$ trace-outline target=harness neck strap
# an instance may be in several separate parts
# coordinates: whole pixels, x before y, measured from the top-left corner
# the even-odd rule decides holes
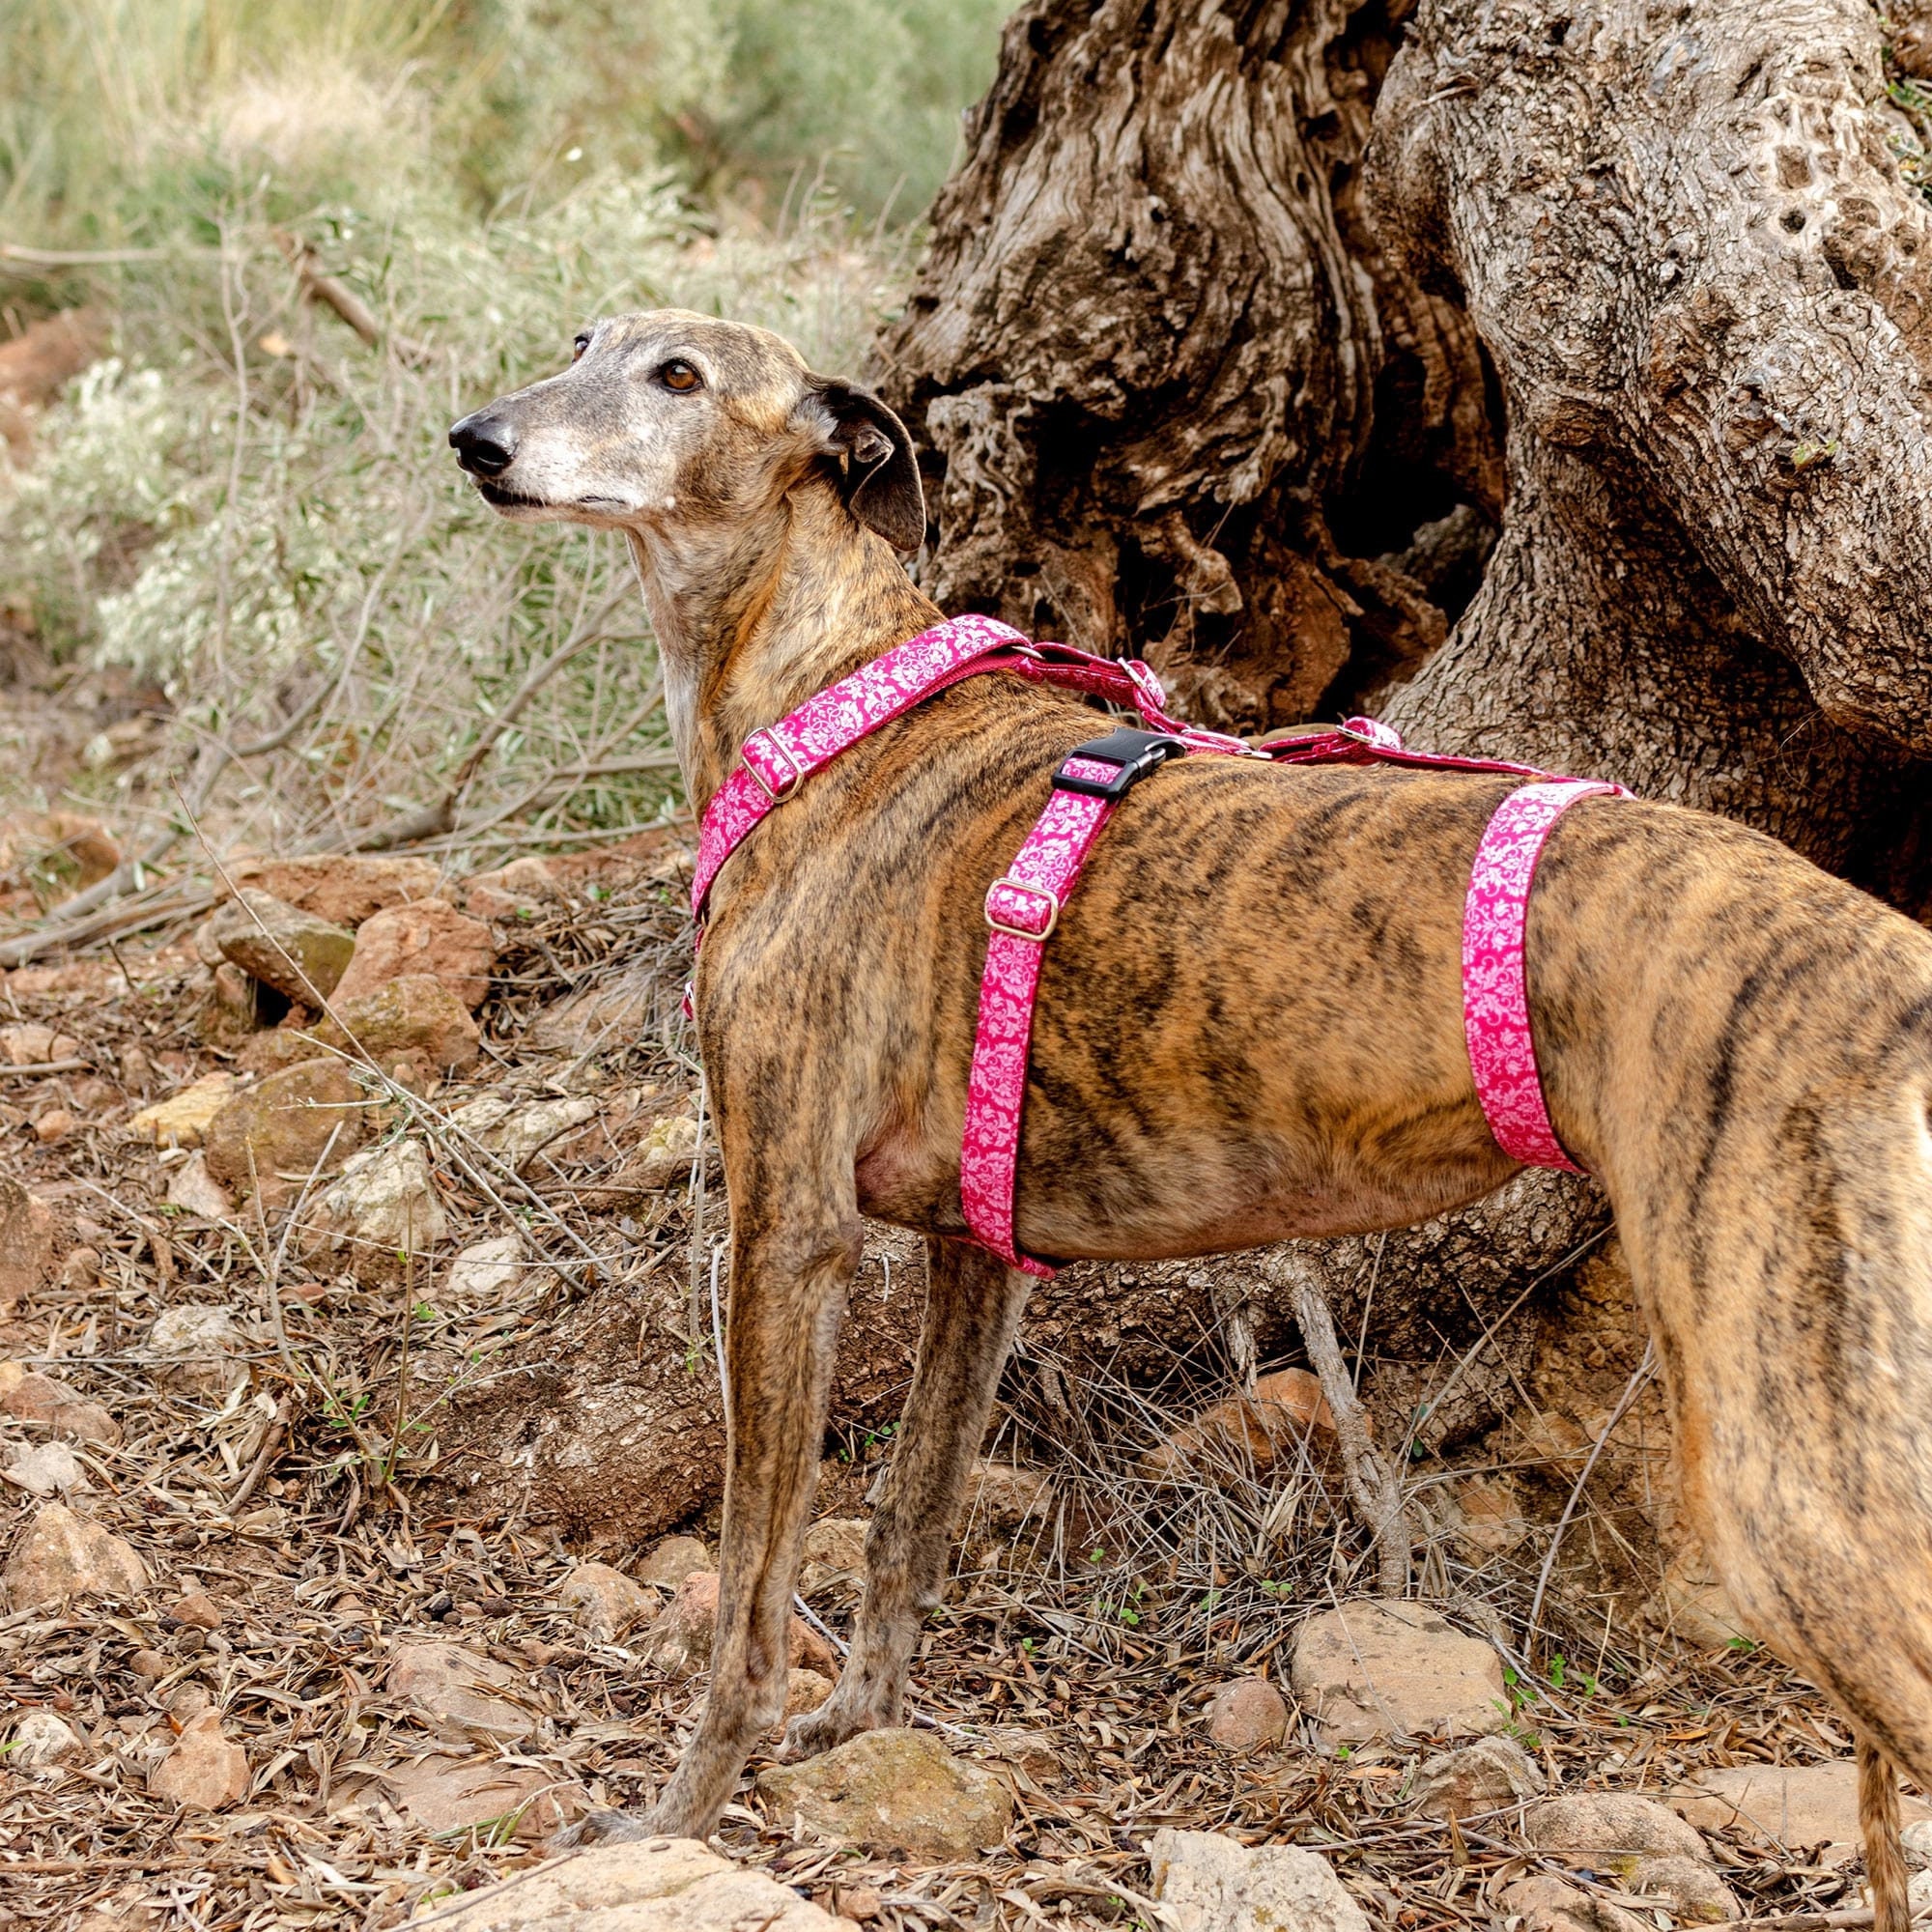
[[[741,749],[741,760],[713,796],[703,813],[691,895],[693,917],[701,923],[710,887],[726,860],[765,816],[790,797],[808,777],[873,730],[961,677],[991,667],[981,661],[1032,649],[1021,633],[989,616],[970,615],[949,620],[898,645],[811,697],[778,723],[753,733]]]
[[[1152,727],[1181,739],[1191,750],[1251,756],[1263,755],[1236,738],[1183,724],[1165,715],[1165,694],[1154,672],[1141,661],[1104,659],[1065,644],[1033,642],[998,618],[971,614],[945,620],[884,653],[744,741],[740,761],[705,808],[691,894],[693,915],[701,923],[710,887],[724,863],[761,820],[795,792],[807,778],[879,727],[964,678],[996,670],[1094,696],[1135,711]]]

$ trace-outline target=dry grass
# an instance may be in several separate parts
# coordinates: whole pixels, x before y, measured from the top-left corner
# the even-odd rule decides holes
[[[102,817],[128,856],[115,892],[160,877],[140,910],[152,923],[191,900],[218,859],[251,851],[413,848],[479,868],[517,849],[623,834],[672,810],[676,778],[659,714],[655,653],[627,556],[616,538],[551,529],[506,535],[460,481],[443,441],[457,413],[558,363],[582,316],[661,302],[722,309],[781,327],[829,367],[851,367],[895,290],[902,259],[888,242],[857,247],[834,211],[809,209],[781,235],[703,236],[665,186],[606,182],[465,236],[335,214],[309,223],[310,266],[368,308],[379,337],[369,346],[326,306],[262,219],[239,216],[212,256],[146,273],[141,301],[172,300],[185,346],[172,371],[114,360],[96,368],[43,428],[38,461],[0,500],[8,593],[30,619],[73,712],[117,698],[129,723],[88,737],[58,784],[28,763],[0,778],[0,815],[61,809]],[[15,929],[9,959],[46,950],[61,932]]]

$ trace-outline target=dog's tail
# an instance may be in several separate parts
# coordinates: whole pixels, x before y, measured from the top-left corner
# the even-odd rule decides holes
[[[1908,1876],[1900,1838],[1898,1783],[1893,1767],[1878,1745],[1861,1729],[1856,1733],[1860,1820],[1874,1911],[1874,1932],[1909,1932]]]

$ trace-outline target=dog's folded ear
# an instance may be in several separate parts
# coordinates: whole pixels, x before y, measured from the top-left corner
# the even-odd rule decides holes
[[[810,376],[810,398],[820,413],[827,453],[843,456],[846,500],[855,517],[900,551],[918,550],[925,538],[925,514],[923,491],[912,440],[901,421],[886,404],[867,390],[838,380]]]

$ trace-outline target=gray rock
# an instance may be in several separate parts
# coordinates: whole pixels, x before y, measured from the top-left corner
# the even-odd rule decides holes
[[[522,1689],[524,1680],[508,1666],[451,1642],[410,1642],[399,1646],[388,1667],[384,1686],[391,1696],[409,1702],[441,1727],[456,1732],[479,1731],[508,1740],[526,1738],[536,1729],[538,1714],[503,1693]]]
[[[824,1754],[798,1764],[774,1767],[758,1774],[757,1790],[773,1815],[787,1822],[796,1814],[818,1832],[891,1858],[913,1857],[942,1861],[964,1860],[1002,1842],[1012,1819],[1013,1796],[1004,1780],[976,1763],[953,1756],[927,1733],[903,1728],[863,1733]]]
[[[485,1094],[450,1114],[450,1124],[516,1169],[523,1170],[544,1147],[596,1117],[600,1106],[590,1098],[561,1098],[522,1106],[498,1094]]]
[[[147,1589],[150,1576],[144,1563],[129,1544],[55,1501],[43,1503],[33,1520],[17,1538],[1,1577],[11,1607],[18,1609],[94,1595],[132,1597]]]
[[[448,1301],[467,1306],[497,1307],[516,1293],[524,1277],[525,1241],[520,1232],[513,1230],[473,1243],[457,1252],[443,1278],[441,1293]]]
[[[435,1914],[439,1932],[840,1932],[850,1921],[837,1919],[761,1871],[741,1868],[696,1841],[664,1838],[594,1847],[522,1873],[502,1884],[463,1896],[454,1906],[446,1898],[425,1902],[424,1915]]]
[[[1744,1917],[1741,1903],[1708,1861],[1662,1855],[1641,1861],[1625,1877],[1625,1883],[1634,1894],[1664,1899],[1680,1922],[1716,1924]]]
[[[1421,1815],[1444,1819],[1469,1817],[1501,1809],[1542,1795],[1546,1788],[1545,1776],[1514,1739],[1492,1736],[1425,1760],[1416,1772],[1409,1793],[1411,1810]]]
[[[1017,1464],[980,1460],[974,1463],[968,1486],[970,1525],[999,1532],[1008,1531],[1045,1512],[1052,1499],[1052,1478],[1046,1471]]]
[[[1321,1855],[1293,1846],[1244,1847],[1226,1834],[1161,1829],[1149,1847],[1153,1898],[1170,1909],[1174,1932],[1369,1932],[1369,1920]]]
[[[793,1717],[818,1709],[830,1696],[835,1687],[833,1679],[810,1667],[796,1666],[788,1669],[785,1702],[778,1729],[781,1731],[784,1724]]]
[[[1798,1767],[1744,1765],[1709,1771],[1666,1797],[1671,1807],[1690,1824],[1704,1831],[1735,1830],[1747,1837],[1773,1841],[1792,1851],[1822,1847],[1820,1861],[1838,1866],[1861,1855],[1861,1837],[1858,1817],[1856,1762],[1849,1758]],[[1907,1827],[1932,1818],[1932,1804],[1901,1793],[1901,1823]]]
[[[799,1592],[809,1599],[856,1604],[863,1589],[866,1572],[865,1549],[868,1522],[856,1519],[826,1519],[810,1525],[803,1547]]]
[[[353,956],[355,936],[346,928],[300,910],[256,888],[242,887],[236,899],[221,907],[209,922],[209,938],[224,958],[293,1001],[313,1008],[331,993]]]
[[[699,1149],[700,1136],[697,1120],[689,1114],[663,1116],[651,1124],[642,1140],[629,1155],[619,1174],[624,1183],[642,1192],[658,1191],[688,1182]]]
[[[615,1568],[599,1562],[581,1562],[573,1569],[559,1591],[559,1604],[598,1642],[612,1642],[636,1622],[657,1612],[661,1600]]]
[[[1629,1793],[1584,1793],[1547,1799],[1528,1809],[1521,1829],[1527,1841],[1546,1854],[1587,1861],[1592,1868],[1629,1874],[1646,1858],[1682,1858],[1709,1865],[1711,1853],[1698,1833],[1667,1806],[1653,1800]]]
[[[394,1273],[406,1252],[420,1255],[444,1239],[446,1221],[422,1143],[407,1138],[355,1155],[339,1179],[319,1198],[312,1214],[316,1245],[342,1256],[359,1279],[374,1279]]]
[[[1651,1920],[1554,1876],[1539,1873],[1519,1880],[1504,1889],[1497,1901],[1503,1918],[1520,1918],[1522,1932],[1657,1932]]]
[[[1463,1634],[1424,1605],[1368,1599],[1309,1618],[1299,1633],[1291,1676],[1295,1699],[1314,1719],[1321,1743],[1330,1747],[1386,1735],[1472,1737],[1498,1731],[1510,1718],[1500,1662],[1488,1642]]]
[[[170,1177],[166,1197],[168,1204],[189,1213],[209,1220],[229,1221],[235,1216],[234,1199],[208,1171],[205,1152],[197,1149]]]
[[[0,1476],[32,1495],[46,1497],[89,1490],[84,1465],[65,1443],[49,1442],[30,1447],[16,1445],[12,1459]]]
[[[694,1536],[673,1536],[664,1540],[636,1570],[637,1580],[675,1591],[690,1575],[711,1569],[711,1556],[705,1545]]]
[[[175,1386],[209,1393],[222,1392],[247,1379],[247,1368],[233,1357],[250,1345],[230,1308],[216,1305],[188,1304],[166,1309],[151,1327],[147,1341],[148,1352],[158,1360],[158,1378]]]
[[[6,1761],[18,1768],[29,1769],[56,1764],[75,1754],[80,1748],[80,1740],[71,1728],[50,1710],[31,1709],[22,1713],[14,1727],[12,1751]]]
[[[383,1773],[380,1786],[391,1804],[424,1832],[440,1835],[488,1825],[513,1839],[528,1842],[546,1839],[586,1807],[587,1796],[580,1786],[561,1784],[544,1771],[487,1758],[433,1757]]]

